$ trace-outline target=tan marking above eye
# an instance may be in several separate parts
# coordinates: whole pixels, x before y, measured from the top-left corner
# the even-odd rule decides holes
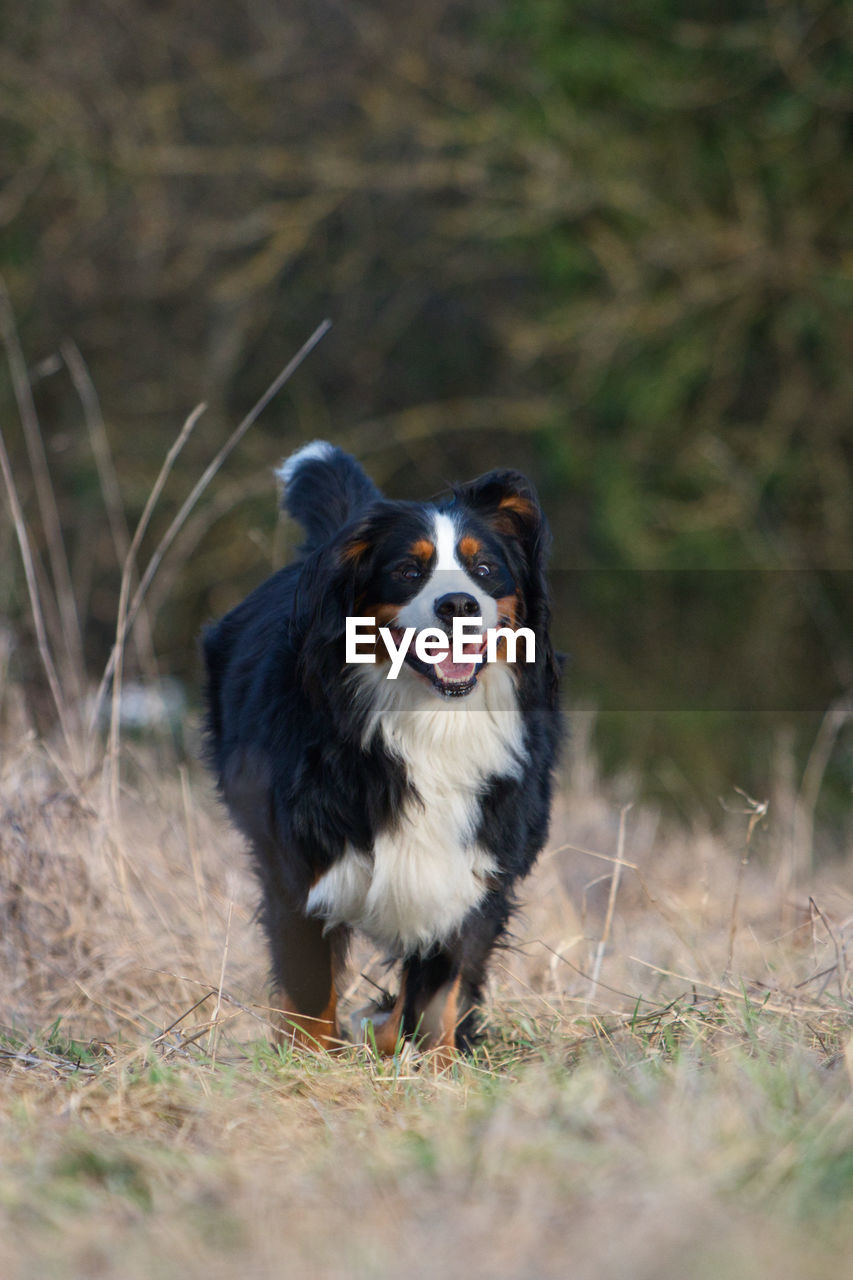
[[[482,543],[476,538],[470,535],[465,535],[460,539],[459,546],[459,550],[463,557],[467,559],[472,559],[481,554],[482,550]]]
[[[373,618],[375,627],[396,627],[399,605],[382,603],[373,605],[360,603],[358,607],[360,616]],[[390,662],[390,656],[385,645],[379,642],[379,636],[374,629],[374,649],[377,665],[381,666]],[[365,647],[361,652],[367,654],[369,650],[365,641]],[[362,629],[363,634],[368,631],[368,626],[364,625]]]
[[[426,561],[430,560],[435,553],[435,548],[434,543],[429,540],[424,538],[419,540],[411,545],[410,552],[413,557]]]

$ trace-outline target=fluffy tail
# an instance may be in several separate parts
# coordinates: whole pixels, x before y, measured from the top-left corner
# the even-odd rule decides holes
[[[314,441],[295,452],[275,471],[283,486],[282,507],[305,528],[307,536],[302,551],[310,552],[329,540],[360,511],[381,498],[381,494],[353,457],[325,441]]]

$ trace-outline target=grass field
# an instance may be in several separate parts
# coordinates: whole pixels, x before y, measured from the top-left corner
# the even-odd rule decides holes
[[[514,940],[494,965],[488,1001],[488,1034],[477,1056],[441,1073],[428,1058],[378,1061],[356,1044],[324,1057],[277,1052],[268,1043],[264,950],[253,915],[254,891],[242,850],[200,772],[179,768],[167,749],[125,747],[120,809],[115,813],[97,767],[84,777],[61,748],[38,740],[11,699],[0,765],[0,1276],[140,1280],[156,1277],[404,1276],[571,1277],[839,1277],[853,1266],[853,1120],[850,986],[845,947],[853,919],[851,869],[803,870],[788,846],[785,795],[775,795],[763,821],[733,792],[726,831],[670,830],[640,804],[626,808],[629,787],[601,785],[580,738],[562,787],[549,847],[532,879]],[[353,1012],[390,978],[376,954],[357,951],[343,1004]]]

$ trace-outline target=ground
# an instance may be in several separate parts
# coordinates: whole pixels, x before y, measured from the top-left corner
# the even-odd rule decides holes
[[[330,1056],[298,1055],[270,1047],[264,953],[245,854],[200,770],[178,767],[166,746],[125,746],[118,809],[99,761],[37,737],[22,724],[6,737],[0,768],[0,1276],[148,1280],[152,1277],[410,1276],[626,1278],[837,1277],[853,1253],[853,1123],[850,989],[845,947],[853,914],[853,874],[839,866],[813,869],[790,843],[791,798],[776,789],[765,817],[734,791],[723,830],[675,827],[632,798],[630,782],[603,785],[577,737],[561,786],[549,847],[529,883],[514,937],[493,966],[482,1049],[443,1072],[427,1057],[378,1060],[357,1044]],[[361,946],[342,997],[351,1014],[392,980],[378,956]]]

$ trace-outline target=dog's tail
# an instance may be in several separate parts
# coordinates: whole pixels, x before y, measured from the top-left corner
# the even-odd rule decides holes
[[[328,442],[319,440],[306,445],[288,457],[275,472],[283,485],[282,506],[306,530],[307,538],[302,550],[307,553],[317,548],[330,539],[347,523],[363,509],[381,499],[381,494],[353,457]]]

